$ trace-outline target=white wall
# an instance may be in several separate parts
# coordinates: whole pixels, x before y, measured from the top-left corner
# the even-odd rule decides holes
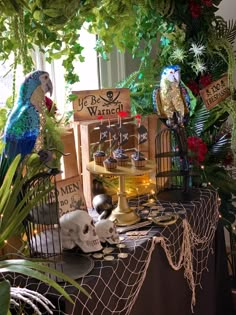
[[[236,18],[236,1],[234,0],[222,0],[222,1],[219,6],[219,10],[216,14],[221,16],[226,20],[231,20],[231,19],[235,20]]]

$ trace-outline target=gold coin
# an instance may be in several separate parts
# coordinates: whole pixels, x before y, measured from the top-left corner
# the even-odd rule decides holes
[[[123,243],[119,244],[117,244],[116,247],[121,248],[125,248],[127,246]]]
[[[106,254],[112,253],[114,250],[114,248],[110,247],[106,247],[103,249],[103,253]]]
[[[103,254],[101,253],[94,253],[92,256],[97,259],[103,258]]]
[[[152,211],[149,215],[150,217],[154,217],[157,216],[158,212],[159,211],[154,210],[156,211]]]
[[[121,259],[126,258],[128,257],[128,253],[119,253],[118,256],[118,258],[123,258]]]
[[[106,256],[104,256],[104,260],[110,261],[114,260],[114,256],[108,255]]]

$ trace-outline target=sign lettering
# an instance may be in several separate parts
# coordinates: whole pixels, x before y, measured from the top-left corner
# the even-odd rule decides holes
[[[212,83],[200,91],[200,94],[203,100],[205,105],[208,110],[212,108],[228,97],[230,96],[230,90],[228,86],[228,79],[226,75],[224,76],[218,80]]]
[[[83,210],[87,210],[85,201],[82,189],[81,181],[79,176],[75,176],[77,177],[74,177],[63,180],[57,182],[57,189],[56,193],[58,198],[59,206],[59,215],[60,217],[65,213],[78,209]],[[52,196],[52,198],[54,197],[56,196]]]
[[[118,89],[105,89],[89,91],[76,91],[72,93],[78,97],[73,101],[74,115],[74,121],[91,120],[96,120],[98,116],[103,116],[103,118],[116,118],[118,112],[125,111],[129,114],[130,112],[130,93],[129,89],[125,88]]]

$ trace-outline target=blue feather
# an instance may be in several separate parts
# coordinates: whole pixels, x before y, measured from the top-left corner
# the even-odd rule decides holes
[[[41,85],[40,77],[44,74],[48,73],[40,70],[34,72],[27,75],[24,81],[21,85],[18,99],[15,105],[14,105],[6,123],[3,136],[3,141],[5,146],[2,154],[0,157],[0,184],[4,177],[8,167],[16,156],[16,155],[21,154],[21,159],[23,160],[25,156],[31,153],[34,148],[36,142],[40,131],[40,120],[39,113],[35,107],[30,100],[32,95],[39,85]]]

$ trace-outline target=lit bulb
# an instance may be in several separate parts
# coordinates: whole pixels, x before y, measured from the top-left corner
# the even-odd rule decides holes
[[[204,165],[201,165],[201,169],[203,170],[205,168]]]

